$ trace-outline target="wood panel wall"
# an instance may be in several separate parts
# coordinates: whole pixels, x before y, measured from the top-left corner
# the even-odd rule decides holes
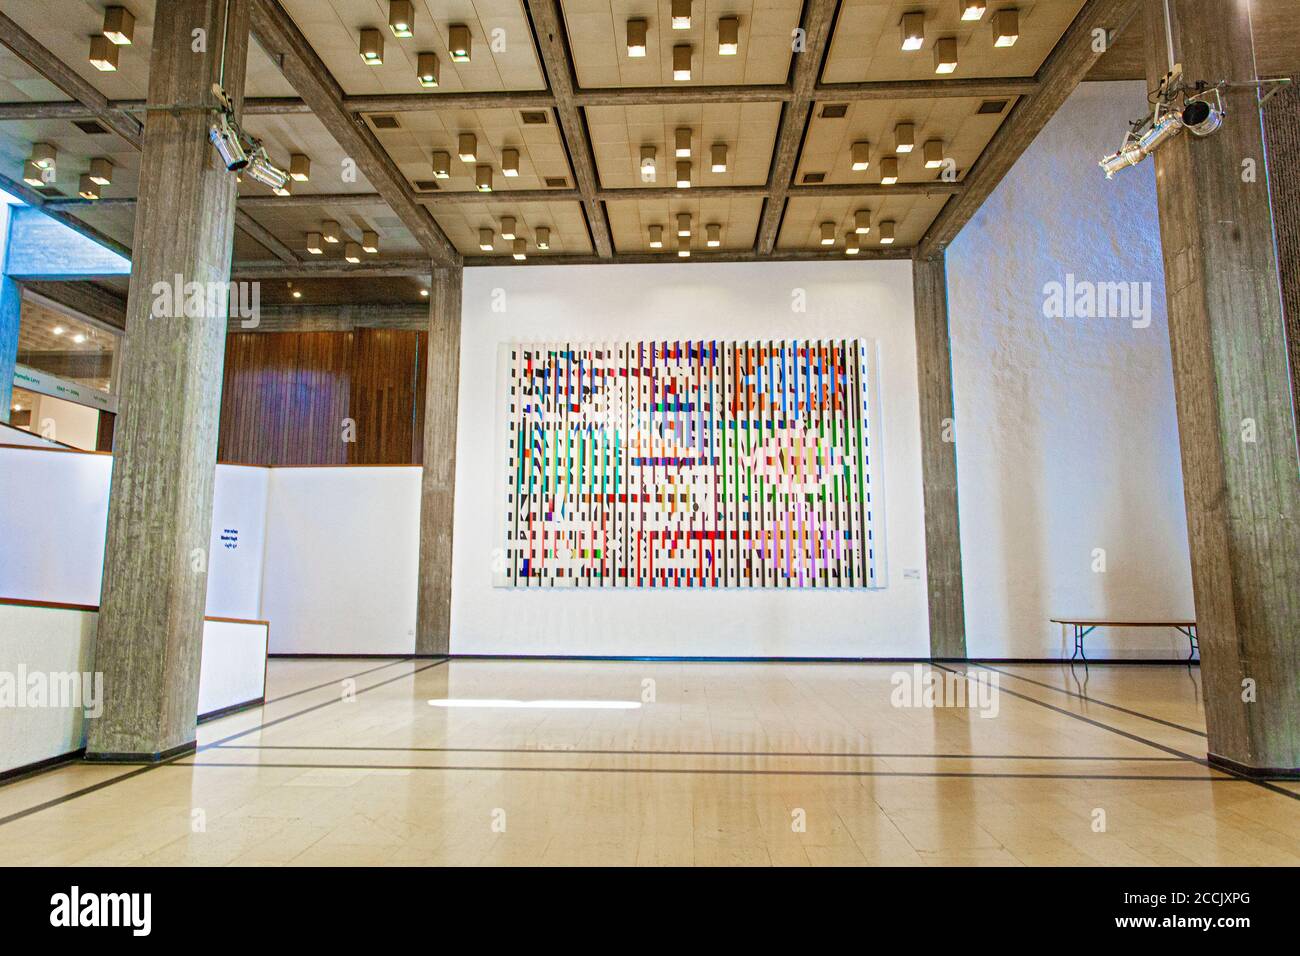
[[[405,330],[360,328],[345,332],[253,332],[228,334],[218,456],[221,461],[266,465],[418,464],[422,418],[423,367],[421,357],[425,333]]]

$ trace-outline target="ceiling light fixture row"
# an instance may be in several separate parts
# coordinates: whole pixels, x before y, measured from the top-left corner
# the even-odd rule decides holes
[[[313,255],[323,255],[326,245],[344,243],[344,261],[354,264],[361,262],[363,254],[376,255],[380,249],[380,241],[377,232],[373,230],[363,230],[360,242],[346,241],[337,221],[327,219],[321,223],[320,231],[307,231],[305,244],[307,252]]]
[[[1007,7],[995,11],[990,18],[993,47],[1006,48],[1014,45],[1019,38],[1019,10],[1015,7]],[[925,12],[906,12],[900,20],[901,50],[905,52],[914,52],[922,49],[925,39]],[[956,71],[958,64],[958,42],[956,37],[947,36],[936,39],[934,46],[934,73],[939,74],[950,74]],[[977,21],[983,18],[988,5],[982,0],[957,0],[959,16],[963,22]]]
[[[412,0],[390,0],[388,25],[393,37],[401,39],[414,37],[415,8]],[[359,55],[366,64],[376,66],[383,65],[384,38],[380,29],[367,27],[359,29]],[[448,28],[448,38],[447,49],[453,62],[462,63],[470,62],[472,54],[472,38],[468,27],[464,24],[450,24]],[[437,88],[440,81],[440,60],[434,51],[422,51],[417,53],[417,80],[423,88]]]
[[[644,58],[647,54],[648,21],[641,17],[627,20],[626,27],[626,50],[628,58]],[[723,56],[733,56],[739,53],[739,19],[733,15],[718,19],[718,55]],[[671,7],[671,22],[673,30],[689,30],[692,24],[691,0],[673,0]],[[683,44],[674,46],[674,80],[689,80],[691,46]],[[684,66],[679,66],[679,55],[683,58]],[[679,54],[678,50],[684,50],[685,54]],[[685,72],[684,76],[677,74]]]
[[[513,258],[518,261],[526,260],[527,242],[520,229],[514,216],[501,216],[499,229],[500,237],[508,243]],[[534,243],[537,251],[549,251],[550,247],[551,229],[546,226],[536,226],[534,230]],[[491,227],[483,227],[478,230],[479,236],[478,245],[482,252],[494,252],[496,234]]]

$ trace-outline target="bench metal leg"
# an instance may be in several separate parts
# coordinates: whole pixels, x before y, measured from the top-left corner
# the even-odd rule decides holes
[[[1086,665],[1087,660],[1084,645],[1084,637],[1088,634],[1095,630],[1095,626],[1085,627],[1081,625],[1070,625],[1073,629],[1074,643],[1074,652],[1071,658],[1072,662],[1077,657],[1082,659]]]
[[[1185,635],[1189,641],[1189,654],[1187,660],[1189,662],[1193,661],[1199,653],[1199,642],[1195,624],[1186,627],[1176,626],[1176,630]]]

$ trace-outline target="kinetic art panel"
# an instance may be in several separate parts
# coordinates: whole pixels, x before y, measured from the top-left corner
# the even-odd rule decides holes
[[[506,424],[501,545],[495,556],[494,584],[513,587],[792,588],[877,588],[878,455],[874,342],[867,340],[771,342],[644,342],[601,344],[517,344],[501,346],[499,380],[505,393]]]

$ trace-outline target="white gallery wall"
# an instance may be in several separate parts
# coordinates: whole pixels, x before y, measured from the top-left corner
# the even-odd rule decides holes
[[[459,401],[451,651],[465,654],[729,656],[926,656],[928,647],[919,451],[919,423],[910,262],[699,264],[470,269],[465,271]],[[498,414],[497,345],[517,341],[591,342],[708,339],[812,339],[860,337],[876,339],[880,354],[887,588],[871,591],[585,589],[513,589],[492,587],[492,552],[503,544],[496,539],[499,446],[503,438]]]
[[[1147,111],[1144,83],[1083,83],[1046,127],[948,250],[948,276],[968,651],[973,657],[1069,657],[1070,648],[1049,618],[1058,616],[1193,617],[1193,604],[1153,169],[1150,161],[1107,180],[1095,162],[1118,146],[1129,118]],[[1138,307],[1126,315],[1069,318],[1044,316],[1045,287],[1069,284],[1136,283]],[[1170,630],[1103,630],[1088,636],[1090,657],[1186,657],[1187,640]]]

